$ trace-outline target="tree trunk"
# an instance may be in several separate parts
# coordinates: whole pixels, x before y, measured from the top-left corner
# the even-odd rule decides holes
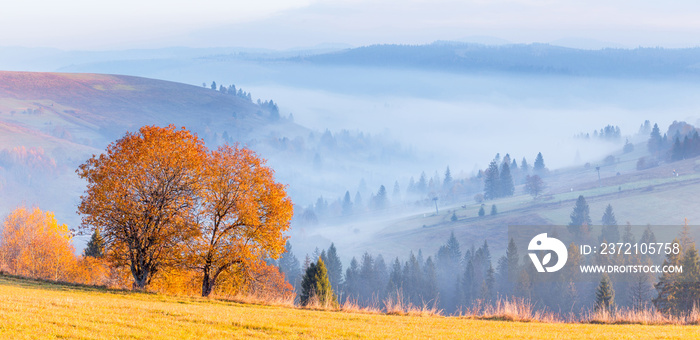
[[[211,293],[214,287],[215,282],[215,278],[211,274],[211,266],[208,262],[204,267],[203,269],[202,292],[202,297],[208,297]]]

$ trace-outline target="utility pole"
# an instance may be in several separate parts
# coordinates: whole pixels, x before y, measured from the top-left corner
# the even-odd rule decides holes
[[[601,187],[601,183],[600,170],[600,166],[596,166],[597,174],[598,172],[598,177],[599,187]]]
[[[437,196],[433,198],[433,200],[435,204],[436,211],[436,215],[439,215],[438,206],[437,204],[438,198]]]

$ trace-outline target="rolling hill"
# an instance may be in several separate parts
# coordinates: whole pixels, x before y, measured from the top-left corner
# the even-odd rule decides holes
[[[91,155],[102,152],[108,144],[124,135],[128,131],[134,131],[145,125],[169,125],[184,126],[198,134],[210,146],[237,141],[264,150],[267,142],[282,133],[291,137],[300,134],[308,134],[309,130],[285,119],[281,119],[267,106],[236,96],[205,88],[172,82],[136,77],[113,75],[20,72],[0,72],[0,192],[0,215],[4,215],[19,204],[36,205],[55,212],[60,220],[74,227],[79,223],[74,209],[84,186],[74,173],[75,169]]]

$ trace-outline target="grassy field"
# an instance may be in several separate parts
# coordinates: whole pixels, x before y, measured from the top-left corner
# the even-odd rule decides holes
[[[432,316],[428,317],[367,314],[307,310],[284,307],[242,304],[217,300],[104,290],[43,283],[0,276],[0,339],[135,339],[270,338],[280,339],[319,338],[362,339],[366,338],[387,339],[429,338],[436,339],[469,338],[488,339],[669,339],[700,338],[700,327],[694,326],[602,325],[472,320],[464,318]]]

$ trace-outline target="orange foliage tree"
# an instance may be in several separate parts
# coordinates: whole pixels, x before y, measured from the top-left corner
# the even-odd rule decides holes
[[[134,289],[144,289],[159,269],[174,263],[181,257],[180,245],[196,233],[195,212],[201,187],[201,180],[206,150],[201,139],[183,128],[179,130],[171,125],[165,128],[150,126],[142,127],[138,133],[129,133],[109,146],[104,154],[92,157],[76,171],[80,177],[86,179],[88,183],[86,194],[82,196],[78,211],[83,215],[81,228],[91,230],[99,227],[105,239],[107,256],[116,264],[129,266],[134,282]]]
[[[201,140],[184,129],[178,130],[171,126],[166,128],[144,127],[137,133],[129,133],[108,147],[106,154],[94,156],[78,169],[77,173],[89,183],[78,209],[83,216],[82,228],[92,230],[98,228],[103,232],[108,259],[118,265],[129,265],[134,279],[134,288],[143,289],[160,269],[168,268],[166,275],[179,277],[163,278],[157,284],[169,288],[174,284],[191,282],[191,275],[176,268],[186,268],[201,273],[202,295],[209,296],[222,274],[238,283],[269,275],[260,275],[262,259],[276,258],[283,252],[286,238],[283,233],[288,230],[292,214],[292,205],[283,185],[275,182],[273,170],[266,166],[264,160],[248,149],[228,145],[211,152],[206,149]]]
[[[199,212],[199,232],[188,245],[191,252],[191,264],[203,273],[201,296],[209,296],[216,284],[217,278],[225,271],[244,272],[246,277],[253,277],[260,258],[276,258],[285,251],[286,237],[282,234],[289,228],[293,207],[283,185],[275,182],[273,170],[265,165],[265,161],[249,149],[225,145],[210,153],[208,158],[204,181],[205,185],[202,198],[202,206]]]
[[[0,267],[12,274],[57,281],[69,281],[76,264],[74,249],[71,243],[72,234],[65,224],[58,224],[52,212],[44,212],[35,207],[31,212],[24,207],[19,207],[10,214],[4,222],[0,239]]]

